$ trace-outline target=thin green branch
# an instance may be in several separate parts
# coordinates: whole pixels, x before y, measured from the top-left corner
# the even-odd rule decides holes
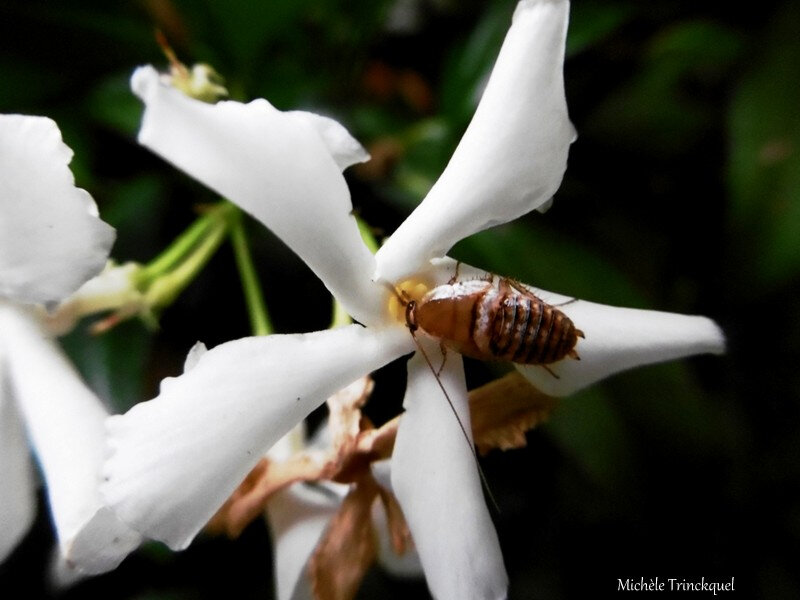
[[[142,289],[151,283],[174,268],[208,235],[210,230],[237,210],[235,206],[227,202],[222,202],[195,220],[189,228],[185,231],[169,246],[159,255],[142,268],[135,276],[135,284]]]
[[[230,238],[239,272],[252,329],[255,335],[268,335],[272,333],[273,329],[264,300],[261,288],[249,248],[241,212],[232,219],[230,234]]]
[[[163,307],[172,303],[175,299],[194,279],[213,255],[227,235],[230,223],[225,219],[217,219],[210,230],[206,232],[205,236],[195,247],[190,254],[180,265],[169,272],[161,275],[155,280],[146,292],[147,303],[154,307]]]

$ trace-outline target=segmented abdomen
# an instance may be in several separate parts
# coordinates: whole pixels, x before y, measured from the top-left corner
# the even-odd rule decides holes
[[[498,359],[525,364],[548,364],[561,360],[567,356],[576,357],[574,350],[579,333],[572,322],[563,312],[533,295],[524,295],[511,288],[501,289],[493,293],[488,293],[480,300],[479,315],[473,330],[473,338],[477,347]]]
[[[495,277],[491,280],[473,280],[438,286],[424,296],[414,307],[413,322],[409,321],[409,326],[419,326],[430,335],[440,339],[442,343],[465,355],[482,360],[505,360],[525,364],[547,365],[567,357],[579,359],[575,348],[577,341],[583,334],[561,310],[545,302],[522,285],[507,279]]]

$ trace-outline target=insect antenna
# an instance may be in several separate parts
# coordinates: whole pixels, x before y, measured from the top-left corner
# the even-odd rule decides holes
[[[474,459],[482,485],[495,511],[500,514],[500,508],[489,486],[488,481],[478,459],[477,453],[464,425],[460,418],[450,397],[440,379],[438,371],[434,368],[430,359],[415,334],[418,327],[414,316],[417,304],[415,300],[411,299],[405,290],[400,290],[385,281],[384,284],[405,308],[406,323],[412,338],[436,380],[460,428],[466,442]],[[456,265],[456,278],[460,262]]]
[[[454,405],[431,362],[427,354],[412,329],[411,334],[414,341],[435,378],[450,408],[458,423],[467,444],[474,458],[481,482],[492,505],[497,513],[500,514],[500,508],[489,486],[488,481],[478,459],[477,453],[474,445],[468,434],[466,429],[457,412]]]

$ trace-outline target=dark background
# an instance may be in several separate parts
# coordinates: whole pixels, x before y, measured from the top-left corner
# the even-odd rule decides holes
[[[571,149],[568,172],[552,209],[463,241],[452,254],[484,268],[554,291],[605,303],[709,315],[721,324],[730,340],[727,357],[702,357],[622,374],[562,402],[548,423],[529,434],[527,449],[489,455],[481,462],[502,511],[495,518],[511,581],[510,598],[584,598],[617,589],[617,578],[735,579],[736,597],[799,598],[800,519],[798,405],[800,216],[800,6],[791,0],[743,4],[681,0],[574,0],[565,70],[570,115],[581,136]],[[401,3],[375,1],[187,0],[110,3],[99,0],[56,2],[5,0],[0,6],[0,110],[54,117],[76,155],[72,164],[79,184],[95,196],[102,216],[119,230],[113,258],[148,262],[191,222],[196,205],[216,198],[136,145],[134,140],[141,108],[126,86],[131,70],[138,64],[166,65],[152,34],[158,25],[185,62],[209,62],[224,76],[235,99],[266,97],[281,109],[306,108],[338,117],[383,163],[348,173],[355,208],[372,227],[388,234],[403,220],[440,172],[473,112],[476,89],[491,66],[511,18],[514,2],[419,0],[403,26],[388,17]],[[48,589],[45,574],[53,540],[45,505],[34,528],[0,570],[0,590],[21,585],[22,597],[159,599],[272,597],[272,574],[266,525],[255,522],[238,541],[203,537],[179,555],[151,543],[127,559],[118,570],[57,594]],[[118,412],[155,394],[161,377],[179,373],[187,349],[199,338],[210,346],[250,334],[232,252],[224,245],[199,278],[161,315],[159,331],[129,321],[101,338],[91,338],[82,325],[64,343],[94,389]],[[272,319],[278,332],[310,331],[328,326],[330,298],[308,269],[257,223],[247,225]],[[402,361],[381,372],[369,411],[378,422],[400,410],[404,372]],[[397,581],[375,568],[358,597],[426,597],[425,583]],[[491,376],[487,366],[469,363],[469,377],[476,385]]]

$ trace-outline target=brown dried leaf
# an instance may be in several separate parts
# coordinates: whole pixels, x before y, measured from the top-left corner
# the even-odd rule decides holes
[[[373,461],[389,458],[392,454],[399,424],[402,414],[387,422],[379,428],[366,430],[361,432],[358,438],[357,447],[358,452],[369,456]]]
[[[328,477],[332,469],[330,459],[326,453],[312,452],[305,452],[294,455],[284,462],[273,462],[266,458],[262,459],[207,524],[206,530],[214,535],[224,533],[233,539],[237,538],[250,522],[261,515],[271,496],[288,485],[298,481],[314,481]]]
[[[333,518],[309,561],[309,575],[315,600],[349,600],[354,597],[366,572],[376,559],[377,553],[377,543],[371,517],[371,508],[379,492],[379,487],[372,477],[367,475],[356,483],[343,501],[338,512]]]
[[[385,512],[387,519],[387,525],[390,535],[394,552],[398,555],[404,554],[412,542],[410,530],[397,500],[393,493],[382,486],[379,485],[379,493]]]
[[[297,481],[316,481],[324,479],[345,483],[357,482],[369,474],[371,461],[390,456],[398,423],[390,423],[378,430],[373,429],[368,420],[362,417],[360,408],[366,403],[374,385],[370,377],[365,376],[330,397],[327,402],[330,414],[328,426],[332,437],[332,449],[325,451],[306,450],[296,453],[285,461],[277,462],[265,458],[261,460],[209,522],[206,527],[210,533],[225,533],[232,538],[238,537],[247,525],[262,513],[271,496],[281,489]]]
[[[526,446],[525,433],[547,419],[558,403],[557,399],[548,396],[539,391],[532,385],[518,371],[513,371],[501,378],[469,392],[469,398],[473,433],[474,439],[480,453],[484,454],[495,447],[505,450]]]
[[[375,384],[368,375],[359,379],[331,396],[326,402],[329,410],[328,426],[332,435],[332,444],[335,449],[339,450],[353,445],[361,429],[361,408],[366,402]]]

